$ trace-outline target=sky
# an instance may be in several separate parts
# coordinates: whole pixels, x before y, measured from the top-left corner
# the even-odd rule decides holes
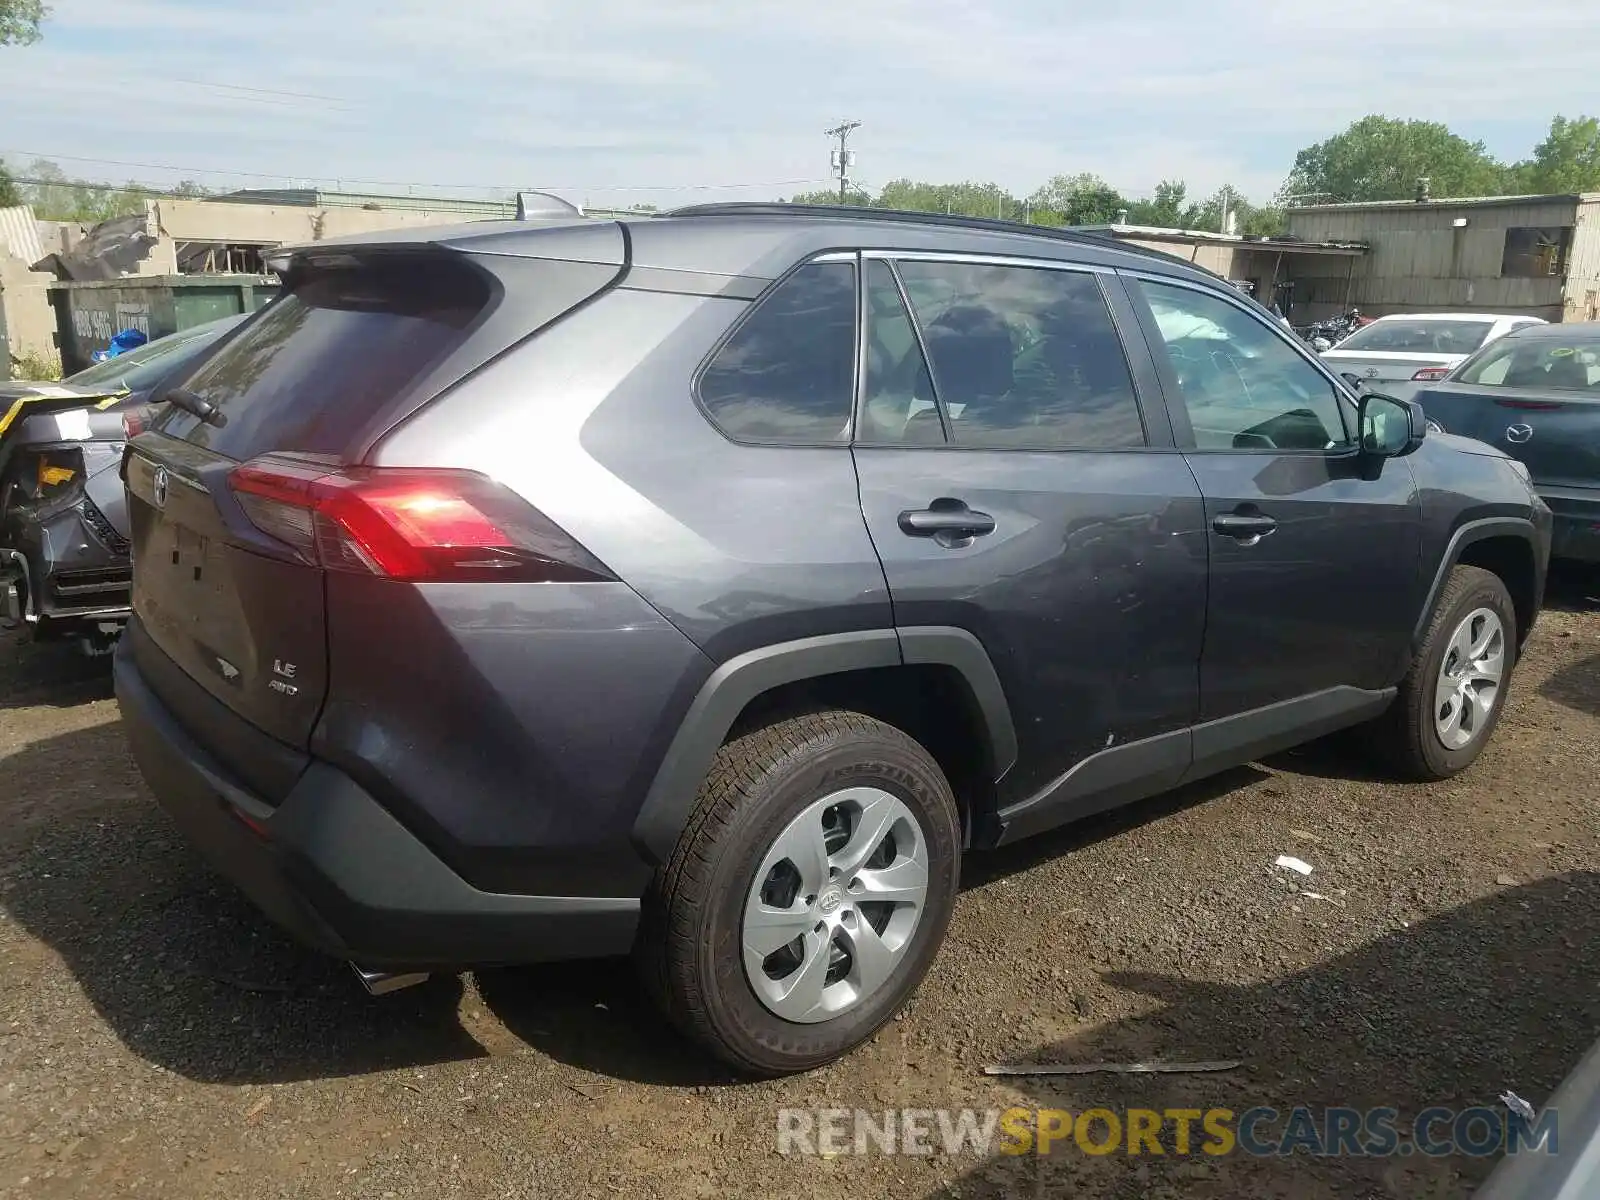
[[[900,177],[931,181],[992,180],[1023,196],[1054,175],[1096,172],[1131,197],[1147,195],[1162,178],[1183,178],[1197,196],[1228,182],[1265,201],[1284,180],[1296,152],[1371,112],[1443,121],[1508,160],[1527,156],[1555,113],[1600,109],[1592,64],[1600,23],[1595,0],[1523,0],[1512,8],[1482,0],[1128,0],[1090,5],[1067,0],[384,0],[54,0],[41,43],[0,49],[0,154],[15,169],[42,155],[77,177],[167,185],[188,177],[214,187],[281,186],[293,182],[423,194],[473,194],[542,187],[597,206],[778,198],[829,184],[829,126],[856,119],[854,177],[869,190]]]

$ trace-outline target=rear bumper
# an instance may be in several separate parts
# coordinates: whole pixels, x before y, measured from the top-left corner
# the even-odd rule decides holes
[[[1552,511],[1553,522],[1551,558],[1587,562],[1600,562],[1600,489],[1537,487],[1538,493]]]
[[[186,731],[144,681],[125,640],[115,661],[115,687],[135,760],[159,802],[203,854],[271,918],[308,945],[369,967],[431,969],[618,955],[630,950],[638,920],[637,897],[515,895],[480,891],[467,883],[345,773],[314,760],[279,806],[270,806],[238,785]]]

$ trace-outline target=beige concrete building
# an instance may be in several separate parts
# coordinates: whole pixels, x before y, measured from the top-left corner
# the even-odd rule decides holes
[[[1373,315],[1412,311],[1475,311],[1534,315],[1553,321],[1600,320],[1600,193],[1583,194],[1376,202],[1295,207],[1287,211],[1289,234],[1296,239],[1361,242],[1369,252],[1343,261],[1303,261],[1295,264],[1295,322],[1328,316],[1352,305]]]

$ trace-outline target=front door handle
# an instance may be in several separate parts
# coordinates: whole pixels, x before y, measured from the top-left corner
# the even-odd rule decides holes
[[[932,537],[944,544],[957,540],[986,535],[995,531],[996,522],[993,516],[969,509],[963,501],[945,498],[934,500],[927,509],[902,511],[899,515],[898,523],[903,532],[913,537]]]
[[[1277,520],[1263,514],[1234,512],[1216,515],[1212,521],[1212,527],[1217,533],[1234,538],[1246,545],[1253,545],[1263,537],[1272,533],[1277,527]]]

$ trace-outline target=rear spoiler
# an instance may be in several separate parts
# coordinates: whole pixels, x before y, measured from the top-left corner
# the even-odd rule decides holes
[[[580,224],[590,220],[584,209],[548,192],[538,191],[517,192],[515,215],[510,221],[492,219],[446,226],[417,226],[372,232],[342,235],[311,242],[280,245],[261,256],[266,270],[285,277],[296,255],[310,255],[333,248],[358,249],[388,248],[408,244],[447,244],[462,236],[480,235],[488,231],[487,227],[508,228],[518,224],[551,225]]]

